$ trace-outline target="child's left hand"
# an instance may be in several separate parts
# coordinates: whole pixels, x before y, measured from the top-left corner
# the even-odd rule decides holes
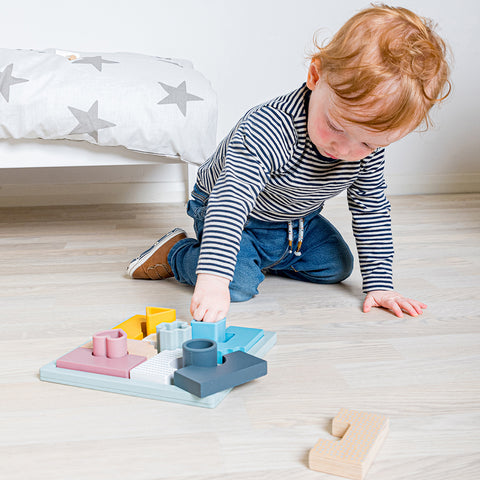
[[[403,317],[402,311],[412,316],[416,316],[423,313],[422,309],[427,308],[427,305],[415,300],[404,297],[400,294],[394,291],[385,291],[380,290],[376,291],[372,291],[368,292],[363,305],[363,310],[365,313],[370,311],[372,307],[383,307],[390,310],[398,317]]]

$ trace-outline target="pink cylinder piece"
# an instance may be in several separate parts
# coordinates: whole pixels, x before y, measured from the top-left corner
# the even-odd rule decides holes
[[[121,329],[117,329],[110,331],[114,334],[108,336],[106,341],[107,358],[121,358],[127,355],[127,336],[125,332]]]
[[[93,355],[95,356],[102,357],[106,357],[107,353],[106,348],[106,337],[104,334],[107,332],[101,332],[93,336]]]
[[[127,355],[127,334],[121,329],[117,329],[113,330],[109,330],[97,333],[93,337],[93,356],[101,356],[109,358],[121,358]]]

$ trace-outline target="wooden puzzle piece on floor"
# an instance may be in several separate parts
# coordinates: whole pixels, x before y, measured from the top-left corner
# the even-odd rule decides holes
[[[351,410],[343,408],[332,421],[332,435],[342,438],[338,441],[334,440],[320,439],[309,452],[309,469],[341,476],[355,480],[363,480],[387,435],[389,427],[389,419],[382,415]]]

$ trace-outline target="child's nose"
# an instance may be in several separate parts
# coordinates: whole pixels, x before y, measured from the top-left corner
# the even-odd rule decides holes
[[[345,157],[350,153],[350,147],[347,141],[343,142],[336,142],[334,145],[334,149],[335,149],[333,153],[338,157],[340,158]]]

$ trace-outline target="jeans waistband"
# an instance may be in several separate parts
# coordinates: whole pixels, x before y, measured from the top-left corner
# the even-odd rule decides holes
[[[209,194],[200,189],[200,187],[196,184],[195,184],[191,193],[192,198],[193,198],[201,203],[205,205],[208,203]]]
[[[300,218],[293,218],[289,220],[273,221],[266,221],[257,219],[249,216],[245,224],[245,227],[255,228],[274,229],[278,228],[283,229],[288,228],[288,225],[291,221],[293,228],[297,228]],[[209,194],[201,190],[199,186],[195,183],[192,193],[192,197],[197,201],[205,205],[208,203]],[[323,208],[323,203],[318,209],[302,217],[305,224],[321,212]]]

